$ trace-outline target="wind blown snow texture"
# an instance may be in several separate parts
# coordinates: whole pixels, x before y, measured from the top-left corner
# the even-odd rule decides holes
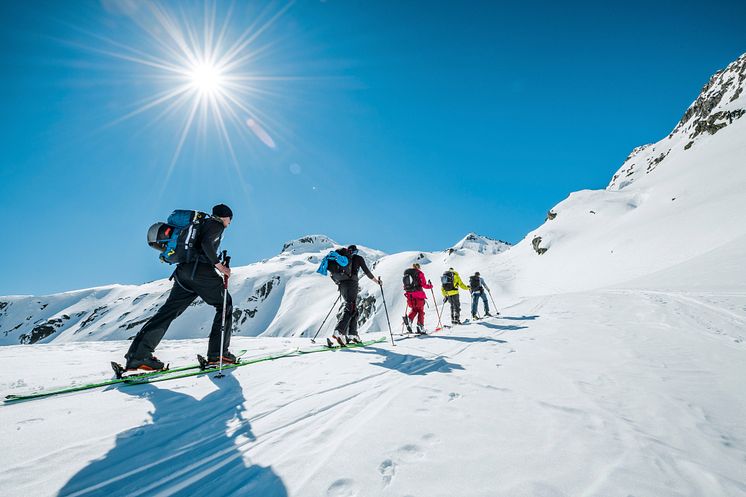
[[[448,251],[389,254],[364,248],[365,257],[382,277],[395,333],[405,306],[400,287],[401,270],[416,260],[433,282],[451,265],[465,277],[479,269],[489,285],[503,315],[430,335],[354,350],[315,354],[239,368],[221,380],[207,376],[64,396],[0,407],[0,494],[12,496],[174,495],[351,496],[632,496],[637,497],[746,496],[746,263],[746,168],[746,106],[746,54],[713,77],[670,135],[631,154],[606,190],[575,192],[552,209],[553,216],[510,250],[500,242],[470,234]],[[18,393],[109,377],[108,361],[120,359],[130,337],[161,302],[170,285],[163,281],[132,287],[112,286],[41,297],[0,297],[0,330],[2,334],[0,393]],[[319,258],[335,244],[325,236],[313,235],[288,243],[276,258],[235,270],[231,283],[237,310],[235,348],[248,348],[250,356],[306,345],[336,297],[331,281],[314,273]],[[198,304],[177,321],[159,351],[165,361],[182,365],[204,350],[211,310]],[[378,287],[363,279],[364,330],[375,338],[387,330]],[[431,330],[438,320],[433,307],[428,307],[426,324]]]

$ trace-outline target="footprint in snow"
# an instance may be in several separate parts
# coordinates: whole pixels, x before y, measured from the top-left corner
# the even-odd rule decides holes
[[[403,446],[398,449],[397,453],[400,459],[405,462],[409,462],[421,459],[425,456],[422,450],[418,445],[412,444],[408,444]]]
[[[449,398],[448,400],[449,402],[457,399],[461,397],[461,394],[453,392],[452,392],[450,393],[449,394]]]
[[[354,497],[358,495],[357,491],[354,487],[354,481],[350,479],[344,478],[335,481],[327,490],[327,497]]]
[[[393,478],[395,471],[396,464],[390,459],[385,459],[379,466],[378,470],[381,475],[385,487],[389,484]]]
[[[430,444],[434,444],[439,443],[440,439],[439,438],[436,434],[432,433],[425,433],[421,438],[424,443]]]

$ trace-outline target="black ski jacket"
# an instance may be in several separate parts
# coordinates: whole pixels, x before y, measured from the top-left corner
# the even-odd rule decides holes
[[[375,277],[369,269],[363,257],[356,253],[352,258],[351,263],[351,274],[354,280],[359,280],[358,273],[359,269],[362,269],[366,276],[371,279],[374,279]]]
[[[208,218],[200,228],[200,232],[197,242],[199,249],[199,262],[209,263],[213,266],[219,262],[218,252],[224,229],[225,229],[220,219]]]

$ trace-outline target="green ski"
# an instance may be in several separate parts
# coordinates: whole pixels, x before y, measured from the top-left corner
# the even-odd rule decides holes
[[[24,394],[16,394],[6,395],[5,404],[48,397],[61,394],[79,392],[112,385],[125,386],[139,385],[147,383],[153,383],[219,372],[217,367],[201,370],[198,364],[148,373],[82,385]],[[235,364],[228,364],[223,366],[222,370],[229,370],[241,367],[282,358],[327,351],[333,351],[351,349],[358,347],[362,347],[386,341],[386,336],[378,339],[368,341],[358,344],[350,344],[343,348],[330,348],[323,346],[306,349],[292,349],[285,352],[267,355],[248,359]]]

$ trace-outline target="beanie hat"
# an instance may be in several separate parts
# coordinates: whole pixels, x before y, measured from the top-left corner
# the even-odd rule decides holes
[[[232,219],[233,213],[231,209],[227,205],[223,204],[217,204],[212,209],[212,215],[218,217],[227,217]]]

